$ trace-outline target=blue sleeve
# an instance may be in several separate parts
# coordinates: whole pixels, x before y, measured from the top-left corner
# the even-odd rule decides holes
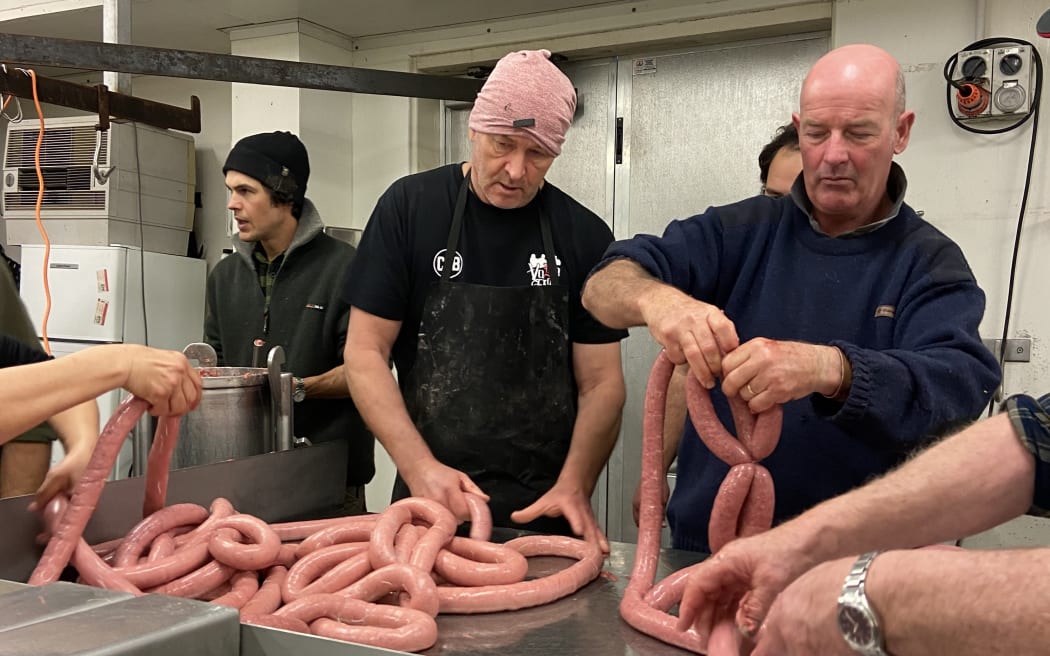
[[[1007,413],[1015,431],[1025,447],[1035,457],[1035,473],[1033,505],[1035,510],[1044,515],[1050,508],[1050,394],[1041,397],[1037,400],[1028,395],[1017,395],[1009,397],[1003,404],[1003,408]]]
[[[844,341],[832,341],[831,345],[841,348],[850,361],[853,373],[852,386],[845,402],[840,404],[813,395],[816,411],[849,432],[895,442],[918,443],[953,432],[981,415],[1000,381],[1001,373],[997,360],[979,339],[979,325],[984,314],[985,298],[956,245],[950,244],[937,258],[933,267],[917,279],[895,310],[897,317],[894,339],[895,348],[880,350],[866,348]]]
[[[687,219],[671,221],[661,237],[647,234],[640,234],[631,239],[617,241],[610,245],[603,258],[595,268],[596,272],[614,260],[631,259],[660,281],[687,292],[695,298],[711,302],[721,266],[722,234],[722,225],[717,216],[710,211]]]

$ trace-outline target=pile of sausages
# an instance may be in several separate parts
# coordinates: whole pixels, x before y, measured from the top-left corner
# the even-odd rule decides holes
[[[668,643],[698,653],[704,653],[705,641],[692,628],[682,632],[676,628],[677,618],[668,612],[681,601],[684,584],[693,568],[684,568],[654,584],[660,545],[660,533],[664,510],[662,502],[662,446],[667,390],[675,366],[662,350],[653,366],[647,386],[644,411],[638,544],[632,575],[620,607],[622,617],[637,630]],[[729,434],[715,413],[709,394],[691,374],[687,383],[687,403],[691,420],[705,445],[731,467],[716,496],[709,526],[709,541],[714,552],[730,540],[762,531],[771,527],[774,503],[773,484],[768,471],[756,462],[770,455],[779,439],[782,412],[779,406],[755,417],[741,399],[729,398],[738,439]],[[737,641],[736,631],[731,621],[717,625],[706,646]]]
[[[147,407],[144,401],[132,397],[123,402],[102,433],[92,459],[71,497],[58,496],[43,511],[50,539],[29,583],[39,585],[57,580],[68,563],[73,565],[83,583],[136,594],[159,593],[202,599],[238,608],[243,622],[296,631],[402,651],[421,651],[437,642],[437,613],[483,613],[519,609],[548,603],[573,593],[599,575],[604,556],[596,545],[562,536],[527,536],[500,545],[488,542],[492,522],[482,498],[471,498],[472,526],[470,538],[454,536],[457,523],[452,513],[436,502],[419,498],[403,499],[380,514],[269,525],[254,516],[238,513],[226,499],[216,499],[208,509],[194,504],[165,505],[168,468],[178,429],[177,417],[161,420],[149,455],[143,520],[124,537],[92,548],[81,537],[124,438]],[[577,561],[555,574],[526,581],[528,556],[561,556]]]

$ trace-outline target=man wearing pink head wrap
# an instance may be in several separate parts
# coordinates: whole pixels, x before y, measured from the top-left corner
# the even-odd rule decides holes
[[[597,216],[544,178],[561,149],[577,104],[572,82],[552,64],[548,50],[512,52],[498,62],[478,95],[469,122],[471,160],[412,175],[395,182],[378,201],[360,243],[346,295],[352,306],[345,352],[346,371],[354,402],[399,469],[393,497],[420,496],[438,500],[464,520],[469,516],[464,491],[488,495],[495,526],[580,535],[608,550],[607,542],[592,513],[589,496],[616,440],[625,394],[618,343],[627,333],[601,325],[580,305],[582,282],[613,238],[608,226]],[[398,371],[396,382],[388,365],[392,359]]]

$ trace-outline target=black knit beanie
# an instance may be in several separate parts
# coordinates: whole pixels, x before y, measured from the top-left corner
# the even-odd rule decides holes
[[[294,134],[284,131],[261,133],[245,137],[238,141],[229,153],[222,170],[224,174],[230,170],[235,170],[256,179],[271,190],[281,193],[291,195],[296,206],[301,206],[304,198],[310,171],[308,155],[305,146]]]

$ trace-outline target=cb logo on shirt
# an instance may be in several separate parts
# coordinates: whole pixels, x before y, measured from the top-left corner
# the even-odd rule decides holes
[[[436,274],[440,277],[443,272],[446,260],[446,249],[442,249],[435,254],[433,261],[433,268]],[[461,273],[463,266],[463,259],[460,253],[456,251],[452,261],[451,278],[455,278]]]

